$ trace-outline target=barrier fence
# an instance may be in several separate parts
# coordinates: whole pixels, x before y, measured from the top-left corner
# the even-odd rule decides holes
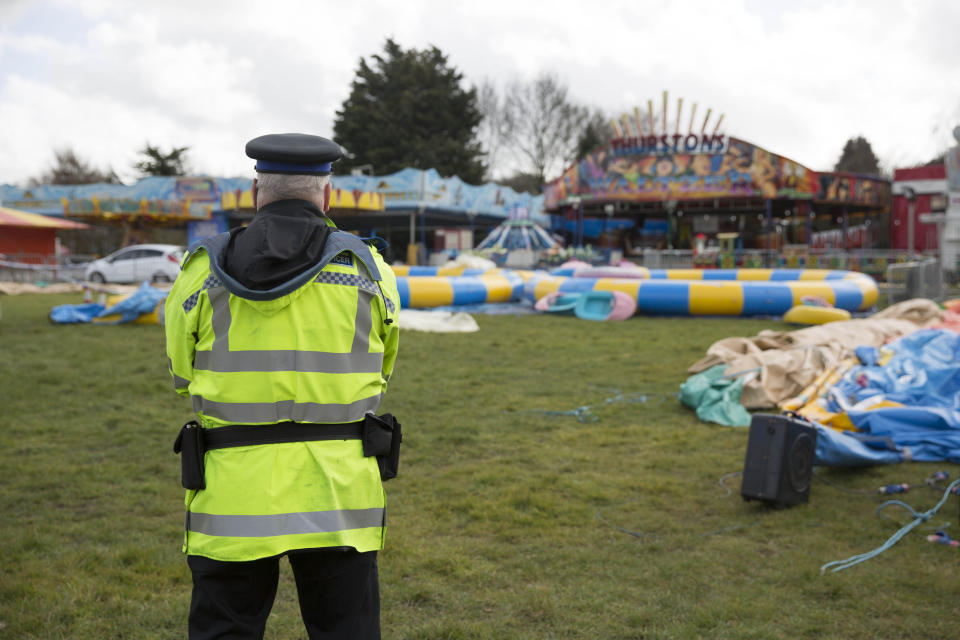
[[[856,271],[868,274],[878,281],[889,283],[891,301],[915,297],[939,298],[944,294],[944,275],[936,258],[927,256],[911,261],[909,256],[900,251],[876,250],[842,253],[812,252],[806,255],[787,255],[759,250],[743,250],[734,255],[701,254],[697,256],[690,250],[659,250],[647,249],[640,255],[633,256],[632,261],[642,266],[654,269],[711,268],[809,268]],[[37,254],[0,254],[0,281],[27,282],[82,281],[86,263],[75,258],[65,260]]]
[[[903,251],[874,249],[845,252],[822,250],[815,250],[802,253],[791,253],[760,250],[742,250],[731,254],[705,253],[693,257],[692,252],[659,252],[674,254],[669,257],[674,268],[690,267],[710,269],[715,268],[805,268],[855,271],[868,274],[878,281],[884,281],[887,276],[887,270],[890,265],[907,263],[916,258]],[[683,253],[690,254],[689,262],[685,265],[679,263]],[[645,251],[643,266],[652,266],[647,264]]]
[[[943,272],[937,259],[930,258],[922,260],[888,265],[886,273],[886,290],[889,304],[913,298],[924,298],[939,300],[945,295]]]
[[[54,257],[35,254],[0,254],[0,281],[13,282],[64,282],[82,281],[86,262],[58,260]]]

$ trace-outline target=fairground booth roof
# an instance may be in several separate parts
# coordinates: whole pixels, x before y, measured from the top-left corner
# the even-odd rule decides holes
[[[648,101],[646,115],[637,108],[611,123],[614,137],[565,171],[560,178],[545,186],[545,210],[554,212],[580,204],[593,207],[609,203],[674,203],[696,201],[709,201],[721,208],[725,201],[751,199],[790,199],[832,205],[853,205],[861,208],[886,207],[890,200],[890,182],[878,176],[815,171],[795,161],[768,151],[756,145],[728,135],[721,130],[723,115],[711,124],[711,109],[707,109],[701,124],[697,116],[697,103],[693,104],[688,117],[683,112],[683,98],[679,99],[675,110],[669,107],[666,91],[659,114],[654,115],[653,101]]]
[[[80,229],[87,228],[88,225],[68,220],[58,219],[34,213],[14,209],[6,207],[0,207],[0,227],[11,227],[33,229]]]
[[[148,177],[132,185],[99,184],[79,185],[48,185],[26,188],[4,185],[0,186],[0,204],[50,216],[109,222],[143,221],[153,224],[176,224],[210,219],[213,212],[252,211],[253,204],[249,178],[175,177]],[[474,217],[499,222],[519,213],[546,222],[542,209],[543,197],[522,193],[498,184],[470,185],[455,177],[443,177],[435,170],[406,169],[387,176],[333,176],[331,208],[334,214],[379,217],[392,214],[425,213],[465,222]]]

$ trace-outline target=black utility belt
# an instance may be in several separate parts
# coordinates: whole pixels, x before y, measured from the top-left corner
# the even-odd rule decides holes
[[[400,444],[402,440],[401,425],[390,413],[379,416],[368,414],[363,420],[350,423],[327,424],[286,422],[264,425],[232,425],[209,429],[203,428],[196,420],[183,424],[172,449],[181,455],[181,482],[185,489],[205,489],[205,455],[207,451],[225,448],[283,443],[357,439],[362,440],[364,456],[377,458],[382,480],[387,480],[397,476]]]

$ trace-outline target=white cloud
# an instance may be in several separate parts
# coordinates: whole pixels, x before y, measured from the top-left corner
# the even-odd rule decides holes
[[[97,166],[111,165],[127,179],[138,149],[146,142],[163,146],[190,146],[193,167],[218,175],[249,174],[250,161],[241,152],[246,139],[270,131],[331,132],[335,113],[346,96],[359,59],[380,51],[385,38],[393,37],[404,47],[438,46],[471,85],[489,79],[503,87],[511,80],[553,71],[567,82],[574,98],[615,115],[659,98],[662,89],[685,99],[685,118],[693,101],[699,103],[698,121],[708,106],[725,115],[724,130],[819,170],[831,167],[847,138],[864,134],[888,165],[924,161],[950,143],[949,131],[960,119],[960,38],[960,4],[952,0],[864,0],[771,2],[766,0],[690,1],[600,1],[440,3],[427,0],[300,3],[280,0],[265,4],[248,0],[201,2],[182,0],[133,4],[119,0],[48,1],[5,4],[0,12],[0,67],[0,182],[19,182],[46,169],[55,147],[70,146]]]

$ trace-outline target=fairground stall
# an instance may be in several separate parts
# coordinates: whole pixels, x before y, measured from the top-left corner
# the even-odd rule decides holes
[[[455,176],[444,177],[434,170],[405,169],[390,175],[332,176],[331,216],[341,229],[367,236],[374,235],[387,239],[392,248],[392,259],[405,260],[412,264],[425,264],[432,254],[472,249],[477,240],[508,219],[527,218],[541,224],[550,224],[542,209],[543,196],[515,191],[499,184],[469,185]],[[49,185],[27,188],[0,184],[0,202],[52,217],[80,219],[93,225],[92,232],[72,240],[79,253],[102,255],[128,244],[155,242],[183,244],[247,223],[254,215],[250,178],[174,177],[150,177],[133,184]]]
[[[185,244],[247,223],[254,215],[249,179],[198,177],[149,177],[132,184],[43,185],[24,189],[5,185],[0,190],[3,200],[55,220],[69,218],[89,223],[89,230],[83,234],[65,235],[64,241],[72,245],[76,252],[93,255],[104,255],[122,246],[150,242]],[[338,218],[358,212],[383,212],[385,199],[377,194],[334,189],[331,201],[331,215]]]
[[[614,137],[568,169],[558,179],[545,186],[545,210],[552,215],[552,229],[563,231],[577,243],[593,234],[601,245],[622,249],[627,257],[641,255],[645,249],[693,250],[695,264],[702,267],[773,266],[782,260],[785,266],[840,266],[815,263],[828,250],[844,251],[888,247],[889,180],[876,176],[814,171],[803,164],[721,131],[723,116],[711,124],[709,108],[701,124],[695,103],[688,116],[684,114],[682,98],[677,104],[674,118],[665,93],[660,114],[655,116],[650,101],[645,116],[637,109],[613,122]]]
[[[58,235],[61,230],[85,229],[88,225],[66,220],[54,219],[33,213],[0,206],[0,259],[28,264],[55,264],[60,245]]]

